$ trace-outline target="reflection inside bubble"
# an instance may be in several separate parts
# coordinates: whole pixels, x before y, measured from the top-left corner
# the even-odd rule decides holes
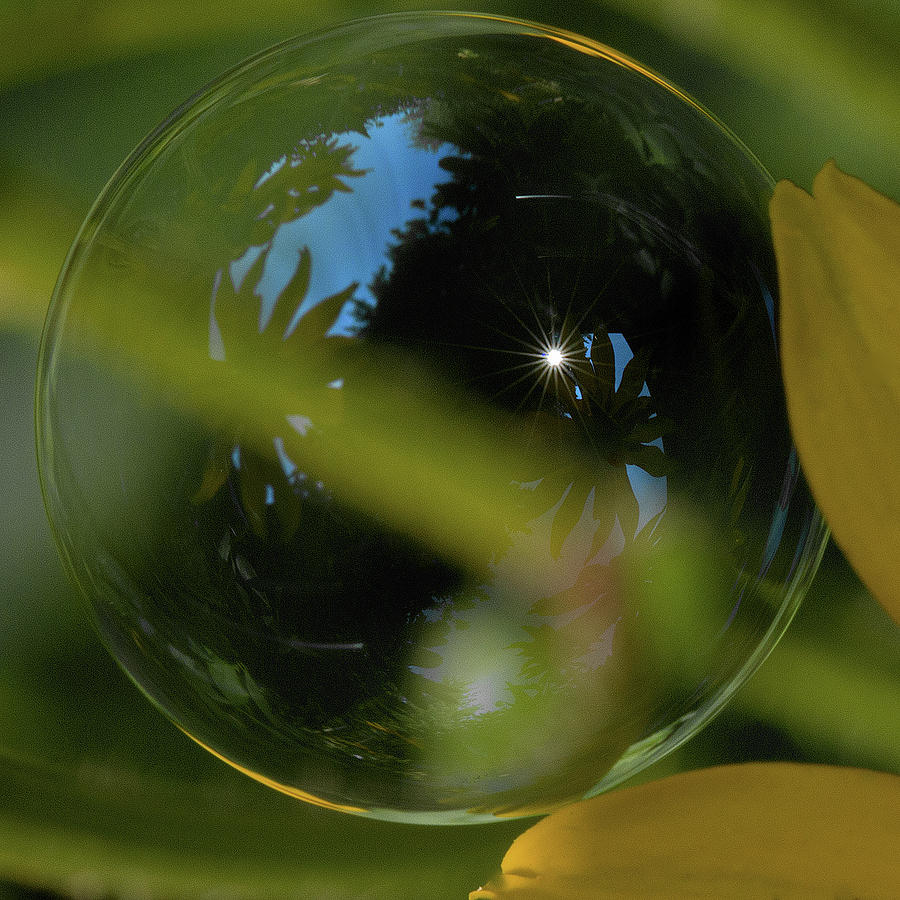
[[[763,173],[707,116],[631,63],[537,28],[449,16],[405,37],[388,26],[338,33],[324,65],[311,48],[276,51],[273,72],[233,75],[232,99],[171,132],[107,217],[70,281],[43,413],[53,444],[51,507],[68,559],[79,559],[102,630],[131,676],[189,735],[239,767],[300,797],[387,818],[449,822],[542,811],[589,791],[607,771],[699,723],[759,651],[784,609],[809,532],[809,507],[789,508],[797,477],[779,391]],[[73,425],[101,390],[112,410],[94,417],[89,437]],[[89,342],[103,362],[96,374],[70,362]]]

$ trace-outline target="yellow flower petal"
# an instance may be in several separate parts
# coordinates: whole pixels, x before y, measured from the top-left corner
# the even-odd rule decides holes
[[[859,180],[843,173],[830,161],[814,180],[813,197],[786,181],[778,184],[771,202],[771,219],[780,280],[783,374],[792,429],[806,477],[839,545],[869,589],[900,623],[900,207]]]
[[[576,803],[546,818],[518,838],[506,853],[498,879],[470,894],[470,900],[590,900],[606,897],[756,897],[851,897],[884,898],[900,896],[900,872],[896,854],[900,814],[900,777],[856,769],[776,763],[727,766],[683,774]]]

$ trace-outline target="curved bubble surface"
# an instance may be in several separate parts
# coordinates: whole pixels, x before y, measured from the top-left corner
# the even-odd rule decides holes
[[[760,662],[788,622],[821,554],[826,532],[798,472],[781,391],[775,321],[776,288],[766,209],[772,181],[740,143],[686,95],[619,53],[579,36],[529,23],[472,15],[425,14],[379,17],[279,45],[226,74],[182,107],[127,160],[95,205],[69,256],[48,316],[38,380],[38,453],[46,504],[66,565],[88,599],[103,639],[139,688],[188,735],[247,774],[310,802],[381,818],[442,824],[532,814],[615,785],[695,732]]]

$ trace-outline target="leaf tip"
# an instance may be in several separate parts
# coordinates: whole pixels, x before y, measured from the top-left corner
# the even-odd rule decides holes
[[[862,180],[848,174],[840,168],[834,158],[829,158],[815,176],[813,183],[813,194],[817,199],[837,193],[842,189],[853,186],[857,188],[862,187],[871,190]]]
[[[786,227],[796,227],[798,222],[807,220],[814,212],[813,208],[814,200],[808,193],[790,180],[782,179],[775,186],[769,205],[769,210],[773,231],[777,235],[779,230]]]

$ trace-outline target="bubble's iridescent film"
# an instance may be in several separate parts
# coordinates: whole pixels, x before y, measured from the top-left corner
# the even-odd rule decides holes
[[[279,45],[231,71],[183,106],[127,160],[96,203],[67,259],[46,324],[38,380],[38,453],[46,504],[65,563],[88,599],[101,635],[120,664],[151,701],[197,742],[258,780],[313,803],[384,819],[451,824],[539,813],[613,786],[676,746],[710,717],[767,654],[790,619],[821,554],[826,531],[803,485],[790,439],[779,374],[774,265],[766,208],[773,182],[745,148],[697,104],[645,68],[586,38],[532,24],[477,15],[424,14],[380,17]]]

